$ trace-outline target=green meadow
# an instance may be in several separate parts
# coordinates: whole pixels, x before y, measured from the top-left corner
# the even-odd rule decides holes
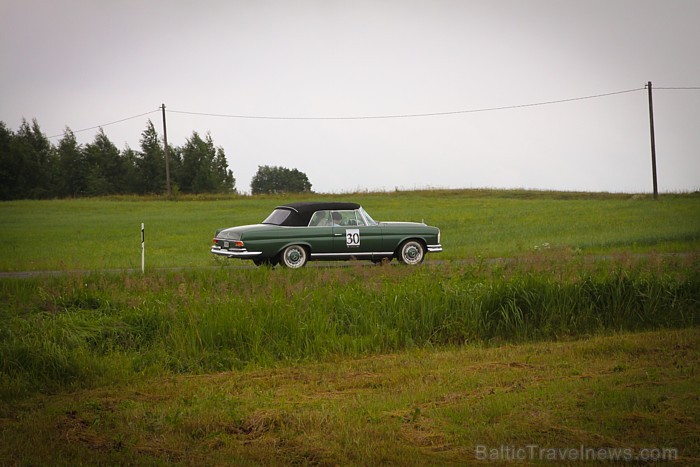
[[[698,194],[664,195],[657,201],[638,195],[510,191],[468,190],[385,193],[365,193],[349,195],[307,195],[293,200],[348,199],[361,203],[376,220],[423,221],[441,228],[444,252],[435,258],[455,260],[517,256],[545,248],[565,249],[587,254],[697,251],[700,246],[700,198]],[[141,269],[141,222],[146,225],[146,263],[148,268],[201,267],[217,264],[208,252],[216,228],[260,222],[278,205],[291,200],[283,197],[234,197],[219,199],[204,196],[183,198],[174,202],[156,199],[129,198],[7,202],[0,204],[0,271]]]
[[[0,464],[223,464],[420,465],[469,464],[484,459],[508,461],[502,447],[543,447],[525,463],[552,460],[550,448],[624,449],[621,460],[676,460],[689,464],[700,458],[698,385],[700,297],[700,195],[668,194],[655,201],[649,197],[619,194],[467,190],[312,196],[297,199],[350,199],[361,203],[376,220],[421,220],[441,228],[444,251],[417,267],[363,263],[312,263],[302,270],[252,267],[252,263],[213,258],[208,250],[215,228],[258,222],[286,197],[184,197],[177,200],[130,198],[8,202],[0,204]],[[141,274],[141,223],[146,223],[146,274]]]

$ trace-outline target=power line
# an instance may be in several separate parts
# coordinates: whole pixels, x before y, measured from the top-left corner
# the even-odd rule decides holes
[[[134,119],[148,115],[152,113],[160,111],[160,109],[154,110],[137,115],[125,118],[104,124],[78,130],[71,130],[73,134],[82,132],[96,129],[112,125]],[[63,132],[59,134],[47,137],[50,138],[48,139],[64,136],[67,132]]]
[[[700,87],[654,87],[655,90],[700,90]]]
[[[352,116],[313,116],[309,117],[297,116],[276,116],[254,115],[224,114],[186,111],[167,109],[167,112],[190,115],[226,118],[276,120],[356,120],[413,118],[454,115],[508,110],[572,102],[606,97],[640,91],[645,89],[645,87],[572,98],[516,105],[452,111],[408,114]],[[107,123],[77,130],[71,130],[74,134],[97,129],[120,123],[145,116],[163,110],[160,108]],[[700,87],[655,87],[654,90],[700,90]],[[66,132],[47,137],[51,139],[64,136]]]
[[[197,112],[176,110],[169,109],[168,112],[191,115],[228,118],[249,119],[284,120],[353,120],[376,119],[385,119],[408,118],[441,116],[485,112],[515,109],[556,104],[590,99],[594,99],[644,90],[646,88],[636,88],[633,89],[580,97],[541,102],[525,104],[496,107],[463,110],[439,112],[408,114],[384,115],[344,116],[306,117],[282,116],[239,115],[233,114],[224,114]]]

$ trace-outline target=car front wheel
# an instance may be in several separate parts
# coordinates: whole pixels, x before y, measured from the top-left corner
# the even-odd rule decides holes
[[[303,267],[306,263],[308,259],[308,255],[306,250],[303,246],[297,245],[292,245],[285,248],[280,255],[280,264],[285,267],[294,269]]]
[[[399,250],[398,259],[400,262],[408,265],[415,265],[419,264],[423,261],[425,254],[425,249],[422,243],[416,240],[408,240],[401,245]]]

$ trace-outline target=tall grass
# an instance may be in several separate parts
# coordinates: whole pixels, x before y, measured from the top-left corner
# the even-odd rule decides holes
[[[33,392],[126,383],[150,375],[210,372],[320,359],[338,355],[353,356],[420,347],[458,345],[467,342],[519,342],[546,339],[566,339],[621,330],[636,330],[697,325],[700,314],[700,276],[696,257],[653,260],[629,266],[602,261],[584,266],[576,264],[548,270],[552,265],[483,263],[430,266],[416,268],[354,266],[342,268],[310,268],[300,271],[269,269],[226,269],[138,274],[94,274],[0,280],[0,392],[5,398]]]

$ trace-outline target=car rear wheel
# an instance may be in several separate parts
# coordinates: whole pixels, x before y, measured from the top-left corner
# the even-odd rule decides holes
[[[292,245],[287,247],[281,252],[280,257],[280,264],[285,267],[294,269],[303,267],[306,263],[308,259],[308,255],[306,250],[303,246],[297,245]]]
[[[415,265],[419,264],[423,261],[425,254],[425,248],[421,242],[416,240],[408,240],[399,247],[398,260],[402,263],[409,265]]]

